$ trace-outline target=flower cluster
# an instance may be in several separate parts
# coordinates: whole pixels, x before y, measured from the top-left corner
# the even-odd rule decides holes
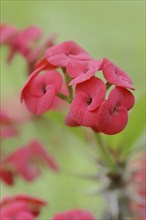
[[[26,181],[32,181],[36,179],[40,173],[39,168],[39,164],[43,164],[47,165],[50,169],[54,171],[58,171],[59,167],[54,158],[49,154],[47,152],[39,141],[35,140],[29,143],[25,146],[15,150],[15,151],[8,155],[1,161],[0,168],[0,179],[2,180],[9,185],[13,185],[14,183],[14,178],[19,175],[23,177]]]
[[[54,34],[48,37],[48,38],[43,45],[40,45],[40,41],[42,37],[42,32],[39,28],[35,26],[31,26],[24,29],[25,30],[20,30],[13,26],[5,24],[0,24],[0,34],[1,36],[0,41],[0,45],[7,45],[10,49],[10,51],[8,55],[7,60],[8,63],[12,61],[12,60],[16,54],[19,54],[24,57],[27,63],[28,67],[28,73],[31,73],[37,61],[43,54],[46,49],[54,44],[55,36]]]
[[[105,58],[98,60],[91,57],[86,51],[73,41],[68,41],[48,48],[45,57],[36,66],[36,68],[30,76],[21,93],[21,99],[25,101],[25,103],[30,111],[35,114],[42,114],[50,109],[56,97],[57,96],[71,103],[69,112],[66,118],[65,123],[70,126],[84,126],[89,127],[96,131],[111,135],[118,133],[126,127],[128,120],[128,111],[134,106],[134,96],[128,89],[134,89],[132,82],[128,74],[115,65],[109,60]],[[65,96],[61,91],[64,80],[67,83],[69,95]],[[101,70],[105,79],[103,80],[99,78],[100,74],[95,74]],[[56,70],[58,67],[63,71]],[[109,93],[106,91],[111,87]],[[73,95],[73,90],[75,87],[75,92]]]

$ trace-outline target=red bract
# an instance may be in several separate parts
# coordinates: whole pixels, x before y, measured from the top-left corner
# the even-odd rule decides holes
[[[70,86],[75,85],[82,82],[86,81],[95,75],[95,74],[99,69],[102,63],[102,59],[101,61],[94,60],[90,60],[92,61],[76,61],[72,62],[67,65],[67,72],[70,77],[74,79],[69,83]]]
[[[57,45],[53,46],[48,49],[46,53],[46,59],[47,59],[49,63],[53,64],[55,66],[61,67],[65,67],[73,60],[88,60],[92,59],[91,57],[86,51],[73,41],[67,41]]]
[[[116,87],[111,90],[108,100],[104,101],[100,107],[98,112],[98,116],[97,125],[93,128],[95,128],[95,130],[102,132],[106,134],[112,135],[118,133],[124,129],[125,128],[128,121],[128,110],[129,110],[133,107],[134,103],[134,97],[131,92],[124,88]]]
[[[98,78],[94,77],[91,78],[91,79],[85,82],[81,83],[76,86],[76,94],[74,99],[71,105],[70,111],[73,119],[75,121],[79,124],[82,125],[89,127],[91,127],[95,125],[97,119],[98,109],[101,104],[104,100],[106,91],[106,87],[103,81]]]
[[[70,210],[65,212],[58,213],[51,219],[54,220],[95,220],[95,218],[89,211],[80,209],[72,209],[74,210]]]
[[[37,63],[36,63],[35,67],[35,71],[33,72],[37,71],[35,72],[39,72],[43,70],[52,70],[56,68],[57,67],[53,65],[48,62],[46,58],[44,58],[41,60]]]
[[[63,82],[61,77],[59,73],[57,71],[53,70],[52,71],[48,71],[41,75],[35,76],[39,73],[37,71],[32,75],[30,75],[30,77],[28,81],[24,87],[22,91],[21,96],[22,100],[24,100],[26,105],[31,112],[38,115],[43,113],[50,109],[54,101],[57,94],[58,93],[60,92],[62,85]]]
[[[0,213],[1,219],[6,220],[14,220],[12,219],[21,220],[32,220],[36,219],[36,216],[38,216],[42,207],[46,205],[46,202],[42,200],[31,196],[25,195],[19,195],[15,196],[9,196],[4,198],[0,203]]]
[[[42,144],[37,141],[32,141],[26,146],[22,147],[18,149],[10,155],[5,158],[1,163],[0,175],[1,179],[9,185],[11,185],[14,183],[14,179],[15,175],[21,175],[25,180],[30,181],[35,180],[36,178],[40,173],[40,172],[38,167],[40,163],[43,163],[47,165],[50,169],[54,171],[58,171],[59,168],[58,165],[52,156],[51,157],[43,147]]]
[[[1,110],[0,111],[0,137],[6,139],[6,138],[10,138],[19,134],[18,130],[16,129],[15,122],[12,118],[7,115],[7,113]]]
[[[126,88],[133,89],[134,89],[132,82],[132,81],[128,75],[127,73],[126,73],[118,67],[115,65],[109,60],[104,58],[103,61],[103,63],[100,69],[101,70],[103,71],[103,74],[106,79],[110,84],[114,84],[114,85]]]

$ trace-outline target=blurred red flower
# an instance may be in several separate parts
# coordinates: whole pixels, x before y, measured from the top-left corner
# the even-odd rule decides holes
[[[33,197],[34,196],[23,195],[19,194],[21,195],[12,196],[8,196],[2,199],[2,200],[0,203],[0,213],[1,219],[6,220],[14,220],[12,219],[21,220],[35,220],[36,218],[40,213],[41,208],[46,205],[46,202],[40,199]]]
[[[42,144],[36,140],[35,140],[33,141],[32,141],[27,145],[16,150],[9,155],[2,161],[1,162],[0,174],[0,178],[9,185],[12,185],[14,182],[14,177],[18,175],[22,176],[25,180],[30,181],[32,181],[36,179],[40,173],[39,166],[40,164],[44,164],[48,166],[51,170],[56,171],[60,170],[59,169],[58,165],[54,158],[49,154],[47,152],[44,148]]]
[[[54,220],[95,220],[94,216],[88,211],[87,210],[77,209],[72,209],[74,210],[70,210],[65,212],[58,213],[51,219]]]

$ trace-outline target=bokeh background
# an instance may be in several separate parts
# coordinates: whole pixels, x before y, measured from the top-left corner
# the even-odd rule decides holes
[[[144,141],[144,134],[143,130],[144,124],[144,112],[145,75],[145,1],[132,0],[122,1],[118,0],[112,1],[108,0],[98,1],[92,1],[84,0],[80,1],[46,0],[27,0],[23,1],[5,0],[1,0],[1,23],[11,24],[19,28],[24,28],[31,25],[35,25],[41,28],[44,33],[44,38],[53,32],[57,33],[57,43],[68,40],[74,40],[79,44],[93,56],[98,59],[103,57],[107,57],[128,73],[133,80],[136,89],[134,93],[136,97],[136,106],[134,112],[131,116],[129,128],[121,134],[116,137],[105,137],[116,147],[122,141],[123,147],[128,148],[129,140],[135,144],[135,146],[140,146]],[[97,170],[96,164],[92,157],[97,157],[95,149],[88,145],[84,140],[84,136],[81,129],[72,129],[64,126],[62,116],[51,112],[46,115],[47,125],[42,124],[39,120],[30,122],[21,127],[21,137],[1,142],[7,152],[11,152],[14,149],[22,146],[32,139],[40,139],[54,156],[60,165],[62,172],[57,175],[48,170],[43,169],[43,173],[34,183],[27,183],[20,179],[16,182],[15,187],[8,187],[1,183],[1,196],[23,192],[40,197],[48,201],[49,207],[45,209],[39,219],[50,219],[53,214],[58,211],[66,210],[70,208],[86,208],[99,217],[104,205],[100,196],[86,195],[90,188],[98,186],[98,182],[83,180],[70,175],[71,172],[85,174],[95,174]],[[17,55],[11,65],[6,65],[7,48],[1,47],[1,100],[11,100],[15,99],[15,95],[19,95],[21,89],[27,78],[25,60],[21,57]],[[10,111],[16,111],[14,104]],[[133,142],[133,135],[137,137]],[[138,129],[138,134],[134,132]]]

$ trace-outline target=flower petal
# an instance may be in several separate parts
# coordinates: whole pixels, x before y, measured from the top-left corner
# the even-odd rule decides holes
[[[135,102],[135,100],[133,94],[128,90],[124,88],[120,87],[114,87],[110,93],[109,96],[108,102],[111,113],[112,112],[114,107],[117,106],[115,107],[119,106],[123,106],[129,110],[132,108]]]
[[[108,101],[104,101],[100,108],[99,107],[98,118],[98,128],[100,131],[101,132],[111,135],[116,134],[123,130],[126,126],[128,121],[128,115],[127,110],[126,108],[122,106],[117,108],[116,111],[111,114],[110,110],[109,109]]]
[[[74,120],[79,124],[82,125],[89,127],[91,127],[95,125],[97,118],[98,109],[97,109],[94,111],[89,111],[87,103],[88,101],[88,97],[85,93],[81,92],[78,92],[73,101],[71,105],[71,106],[70,110]]]
[[[65,124],[69,126],[76,127],[76,126],[80,126],[73,118],[73,117],[70,111],[69,111],[65,119]]]
[[[46,94],[40,97],[31,96],[29,93],[26,93],[24,97],[25,103],[29,110],[33,113],[39,115],[49,110],[49,109],[52,105],[54,101],[56,93],[54,86],[50,85],[48,87],[47,85],[47,90]]]
[[[131,89],[134,89],[134,87],[132,83],[132,81],[128,75],[127,73],[126,73],[107,59],[104,59],[103,64],[101,69],[103,72],[104,77],[105,77],[108,82],[117,86],[123,87]]]
[[[76,86],[76,93],[83,92],[90,98],[91,98],[91,103],[92,104],[88,105],[88,109],[89,111],[93,111],[99,107],[104,100],[106,92],[106,87],[103,81],[100,79],[96,77],[92,77],[91,79],[86,81],[86,82],[81,83]]]

